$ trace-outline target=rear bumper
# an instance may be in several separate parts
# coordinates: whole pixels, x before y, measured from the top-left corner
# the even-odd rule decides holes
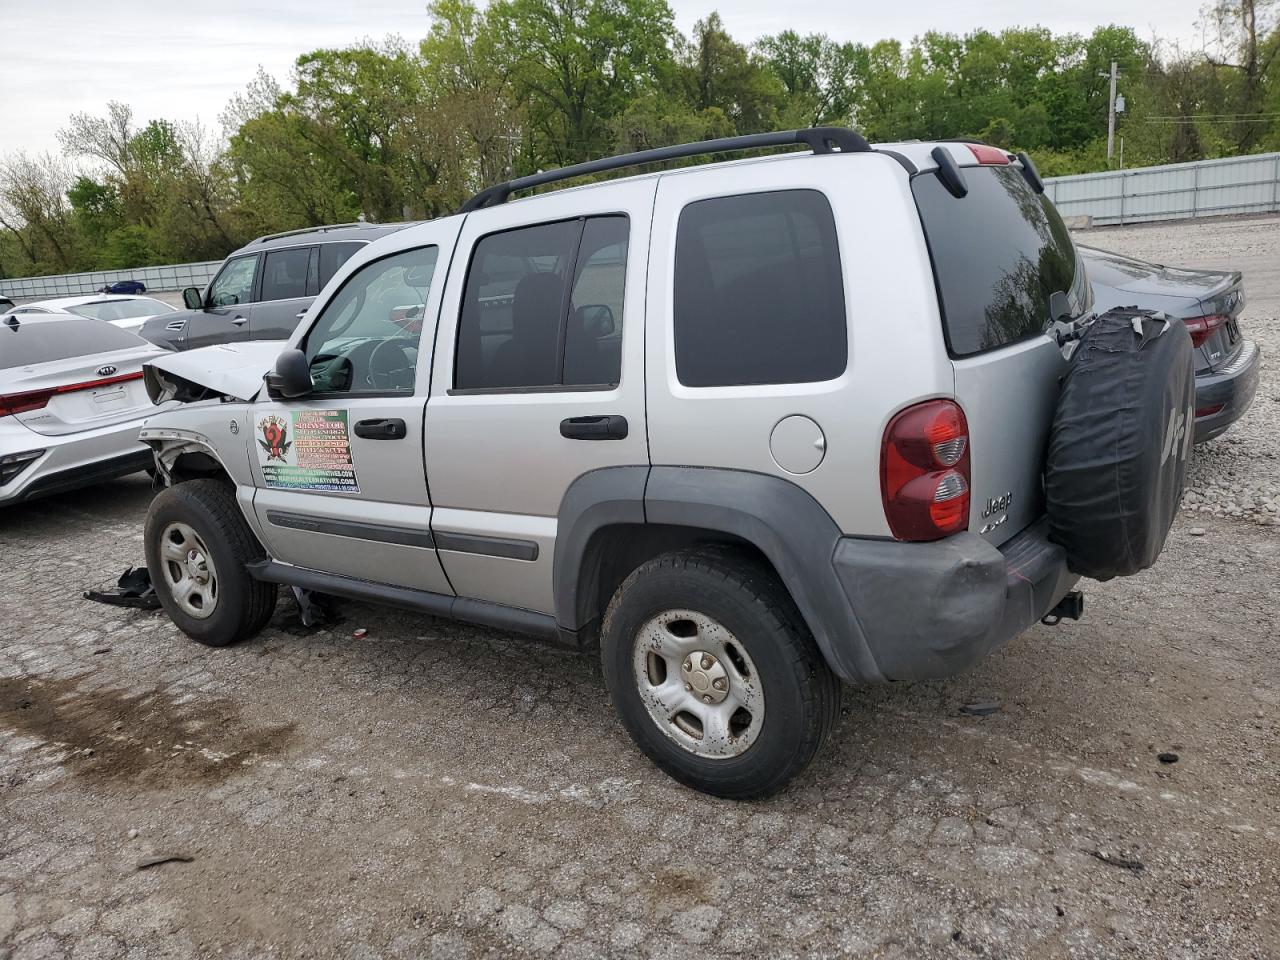
[[[0,506],[21,502],[98,483],[142,470],[151,465],[153,458],[151,451],[137,439],[144,420],[140,418],[96,430],[61,436],[47,436],[34,432],[20,424],[0,422],[0,455],[37,450],[45,451],[5,485],[0,485]]]
[[[960,672],[1034,624],[1055,607],[1080,578],[1068,570],[1064,550],[1047,539],[1048,523],[1042,519],[997,548],[971,531],[929,544],[844,538],[838,543],[832,560],[857,627],[884,677],[894,680],[940,678]]]
[[[1261,365],[1261,351],[1253,341],[1246,340],[1229,363],[1221,370],[1196,376],[1196,410],[1214,409],[1213,413],[1195,417],[1194,442],[1199,443],[1212,439],[1220,435],[1246,412],[1252,403],[1257,389]]]

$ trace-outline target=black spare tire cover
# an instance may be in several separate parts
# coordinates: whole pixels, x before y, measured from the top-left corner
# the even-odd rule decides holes
[[[1065,373],[1049,443],[1045,474],[1045,488],[1051,540],[1065,549],[1071,571],[1100,580],[1130,575],[1150,566],[1158,557],[1181,500],[1193,434],[1195,384],[1191,341],[1184,324],[1153,312],[1125,308],[1105,313],[1086,328]]]

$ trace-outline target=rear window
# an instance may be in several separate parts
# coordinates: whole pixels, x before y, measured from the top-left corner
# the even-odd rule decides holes
[[[134,300],[118,300],[100,301],[73,306],[65,308],[70,312],[83,316],[107,321],[156,316],[162,314],[175,311],[174,307],[153,299],[143,298]]]
[[[963,199],[952,196],[933,173],[914,177],[912,187],[933,263],[948,347],[954,356],[969,356],[1043,333],[1051,323],[1050,298],[1059,291],[1066,296],[1072,316],[1085,312],[1089,299],[1088,286],[1067,229],[1046,195],[1033,192],[1016,166],[964,167],[968,193]]]
[[[681,213],[677,231],[674,279],[674,340],[677,375],[682,384],[695,387],[797,383],[834,379],[844,371],[847,359],[847,337],[841,269],[833,215],[825,195],[813,190],[790,190],[714,198],[690,203]]]
[[[48,320],[43,319],[23,322],[19,316],[16,328],[8,323],[0,323],[0,370],[70,358],[146,346],[146,341],[126,330],[101,321],[88,319]]]

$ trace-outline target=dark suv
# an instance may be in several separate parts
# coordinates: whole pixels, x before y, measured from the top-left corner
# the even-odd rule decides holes
[[[155,317],[137,332],[147,340],[172,350],[186,350],[222,343],[249,340],[283,340],[289,337],[312,300],[345,261],[365,244],[410,225],[406,223],[384,224],[351,223],[286,232],[258,238],[227,257],[216,276],[203,291],[193,286],[182,291],[187,310]]]

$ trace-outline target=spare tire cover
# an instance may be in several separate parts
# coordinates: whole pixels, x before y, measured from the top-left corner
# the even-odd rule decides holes
[[[1100,580],[1133,574],[1152,565],[1160,553],[1181,500],[1193,434],[1195,385],[1191,341],[1184,324],[1148,310],[1116,309],[1101,316],[1086,328],[1065,374],[1050,437],[1045,474],[1046,504],[1052,541],[1064,547],[1071,571]]]

